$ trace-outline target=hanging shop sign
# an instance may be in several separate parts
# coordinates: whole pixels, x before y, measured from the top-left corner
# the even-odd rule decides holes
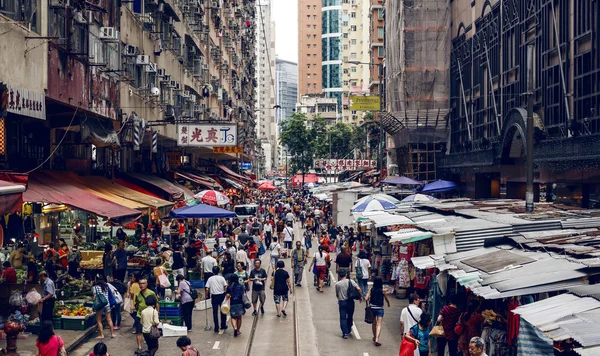
[[[350,110],[357,111],[380,111],[380,96],[350,96]]]
[[[192,125],[185,125],[178,125],[178,145],[181,146],[206,147],[231,146],[237,146],[237,125],[208,124]]]
[[[252,169],[252,162],[242,162],[240,165],[240,169],[244,170],[248,170]]]
[[[182,158],[181,152],[177,151],[173,152],[167,152],[167,158],[169,166],[169,167],[173,168],[178,167],[181,165],[181,156]]]
[[[213,147],[213,153],[243,153],[243,147],[239,146],[222,146],[218,147]]]
[[[43,94],[39,94],[26,90],[10,86],[7,83],[1,97],[5,98],[7,112],[39,119],[44,120],[46,119],[46,114],[45,97]]]
[[[377,162],[374,160],[363,160],[341,159],[316,159],[314,162],[314,168],[318,168],[330,170],[358,170],[377,167]]]

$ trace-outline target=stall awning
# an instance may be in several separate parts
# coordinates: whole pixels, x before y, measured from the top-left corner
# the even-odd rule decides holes
[[[412,243],[431,238],[433,234],[426,232],[421,231],[414,229],[401,230],[401,231],[385,233],[386,235],[391,237],[389,243],[400,243],[405,244]]]
[[[223,165],[219,164],[215,165],[226,173],[231,176],[241,180],[241,181],[250,183],[252,180],[251,178],[244,176],[233,171],[227,167]]]
[[[376,227],[382,227],[396,225],[416,225],[413,221],[405,216],[392,214],[385,212],[378,211],[376,212],[354,213],[355,219],[361,218],[370,220],[375,223]]]
[[[4,181],[0,181],[0,213],[2,214],[11,213],[16,211],[20,211],[23,201],[23,193],[26,187],[22,184],[17,184]]]
[[[231,179],[227,178],[223,178],[226,182],[232,186],[237,189],[242,189],[243,187],[243,185]]]
[[[131,180],[136,184],[141,185],[145,188],[155,192],[162,196],[166,199],[171,201],[188,200],[193,200],[193,194],[186,189],[184,191],[183,187],[176,185],[162,178],[155,176],[136,173],[128,173],[125,177],[130,180]]]
[[[79,188],[59,179],[50,176],[43,173],[38,173],[29,177],[26,193],[24,197],[25,201],[33,202],[52,203],[58,203],[74,207],[97,215],[106,218],[121,222],[135,220],[140,216],[140,212],[134,209],[129,208],[108,200],[99,197],[85,190]]]
[[[203,179],[193,174],[186,172],[174,172],[176,177],[182,178],[195,183],[203,186],[209,189],[218,189],[222,188],[218,183],[214,183]]]

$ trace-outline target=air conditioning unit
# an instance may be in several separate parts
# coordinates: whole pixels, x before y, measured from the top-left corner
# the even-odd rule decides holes
[[[119,41],[119,31],[118,31],[113,27],[101,27],[100,29],[99,38],[102,40],[110,42]]]
[[[194,10],[194,14],[199,15],[203,14],[202,13],[202,9],[199,7],[195,7]]]
[[[182,7],[181,5],[181,10],[183,13],[187,13],[190,12],[190,7],[187,5],[183,5]]]
[[[168,87],[169,82],[170,84],[171,79],[171,75],[169,74],[164,74],[162,78],[160,80],[161,83],[166,83]]]
[[[190,92],[188,90],[184,90],[181,95],[184,98],[189,98],[190,96]]]
[[[155,73],[157,72],[157,65],[154,63],[150,63],[146,66],[145,70],[146,72]]]
[[[202,64],[202,69],[204,70],[208,70],[209,69],[209,65],[207,64]]]
[[[141,65],[149,65],[150,63],[150,56],[148,55],[138,55],[136,59],[136,64]]]
[[[139,18],[142,23],[148,25],[152,25],[154,24],[154,20],[152,16],[149,14],[142,14],[144,15],[140,15]]]
[[[88,24],[88,19],[87,21],[86,17],[83,12],[76,12],[74,16],[73,17],[74,21],[80,24]]]
[[[161,78],[165,76],[165,69],[163,68],[157,68],[157,76]]]
[[[178,84],[176,80],[171,80],[168,85],[169,88],[176,88],[174,87],[178,86]]]
[[[136,56],[139,54],[139,48],[136,46],[131,45],[127,45],[125,46],[124,55],[127,56],[131,56],[129,57]]]
[[[194,103],[196,103],[197,99],[197,96],[193,94],[191,94],[190,97],[190,101]]]
[[[198,105],[194,105],[194,112],[197,113],[204,113],[204,108],[202,106]]]
[[[175,81],[175,84],[173,88],[174,90],[179,91],[181,90],[181,86],[179,82]]]

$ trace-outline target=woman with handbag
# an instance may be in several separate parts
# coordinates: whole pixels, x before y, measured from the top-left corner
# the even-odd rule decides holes
[[[242,317],[245,313],[244,300],[244,296],[246,292],[244,287],[239,283],[239,279],[236,275],[231,275],[228,282],[229,282],[226,293],[226,297],[230,304],[230,309],[231,323],[234,330],[234,337],[237,337],[241,333],[240,331],[242,323]]]
[[[389,309],[390,303],[387,294],[383,288],[383,281],[381,277],[375,277],[373,281],[373,285],[367,294],[366,299],[370,304],[370,308],[372,312],[374,319],[372,325],[373,338],[372,339],[376,346],[381,346],[381,343],[379,341],[382,325],[382,321],[384,314],[384,299]]]
[[[446,346],[448,344],[449,356],[458,356],[458,339],[459,335],[456,334],[454,330],[458,322],[461,313],[457,306],[458,298],[457,294],[453,294],[448,297],[449,304],[443,307],[438,317],[437,321],[442,325],[444,333],[444,337],[437,337],[437,348],[438,356],[444,356]]]
[[[425,312],[421,314],[419,322],[410,329],[408,334],[405,335],[405,339],[415,344],[420,356],[429,356],[429,340],[430,324],[431,318],[429,314]],[[403,345],[405,344],[403,339]]]
[[[140,287],[138,282],[139,278],[139,274],[130,274],[130,280],[127,285],[126,300],[124,304],[124,310],[130,314],[134,321],[132,334],[138,334],[136,335],[138,350],[142,350],[142,338],[141,325],[139,317],[137,316],[136,301],[137,294],[140,293]]]
[[[478,311],[480,303],[473,299],[469,304],[466,312],[461,315],[459,320],[459,324],[462,325],[463,330],[460,334],[459,341],[459,348],[464,356],[469,356],[469,346],[471,338],[476,336],[480,336],[483,328],[484,319],[482,315]]]
[[[98,339],[103,339],[104,335],[102,323],[102,316],[105,315],[107,321],[110,329],[111,337],[114,338],[115,336],[114,332],[114,328],[111,316],[111,306],[109,302],[109,289],[105,280],[103,276],[98,276],[93,287],[93,309],[96,313],[96,320],[98,328],[99,334]]]
[[[329,253],[325,252],[329,249],[322,244],[319,248],[319,252],[314,254],[313,260],[309,268],[310,271],[315,264],[316,268],[316,273],[318,281],[317,289],[322,293],[323,291],[323,286],[328,265],[330,261]]]
[[[156,293],[161,300],[165,298],[165,290],[170,287],[170,283],[168,279],[169,275],[166,269],[163,265],[163,261],[161,258],[157,258],[155,262],[157,266],[153,268],[153,273],[156,278],[156,289],[157,287]]]
[[[179,274],[176,278],[178,285],[178,289],[174,292],[179,295],[181,306],[181,313],[183,317],[188,332],[192,331],[192,312],[195,304],[195,300],[192,296],[192,288],[190,283],[185,279],[183,275]]]
[[[147,307],[141,312],[140,320],[142,327],[142,333],[145,341],[148,347],[148,351],[150,356],[154,356],[157,351],[159,347],[158,338],[159,340],[160,334],[156,335],[157,331],[159,333],[157,326],[160,324],[158,312],[155,308],[157,303],[156,297],[154,295],[150,295],[144,299]]]
[[[54,332],[52,320],[45,320],[40,329],[38,339],[36,340],[37,356],[66,356],[67,354],[65,349],[64,342],[60,336],[54,334]]]

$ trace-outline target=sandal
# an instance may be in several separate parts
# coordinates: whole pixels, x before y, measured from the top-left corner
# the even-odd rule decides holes
[[[375,346],[378,346],[376,347],[381,346],[381,343],[380,343],[376,341],[375,342]]]

